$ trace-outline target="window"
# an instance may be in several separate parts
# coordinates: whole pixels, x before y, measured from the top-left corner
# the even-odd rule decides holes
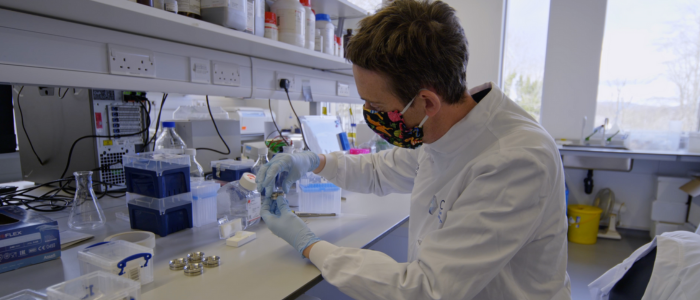
[[[365,10],[367,10],[370,14],[374,14],[378,8],[382,5],[382,0],[349,0],[349,2],[356,5]]]
[[[698,109],[700,98],[700,1],[674,0],[661,1],[653,0],[608,0],[599,80],[595,126],[603,124],[605,118],[609,118],[611,126],[617,125],[622,131],[639,130],[669,130],[698,131]]]
[[[509,98],[516,102],[537,120],[539,120],[541,104],[542,87],[547,38],[549,11],[549,0],[507,0],[506,15],[506,24],[504,48],[503,67],[501,82],[503,90]]]

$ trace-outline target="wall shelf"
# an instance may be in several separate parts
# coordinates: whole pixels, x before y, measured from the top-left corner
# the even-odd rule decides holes
[[[0,0],[0,7],[10,10],[107,29],[179,43],[274,61],[343,74],[352,75],[352,65],[343,58],[337,57],[253,35],[206,22],[183,16],[124,0],[24,0],[20,1],[10,0]],[[316,1],[317,11],[330,11],[332,16],[351,17],[361,17],[367,13],[345,0]]]
[[[666,161],[693,162],[700,162],[700,153],[690,153],[683,151],[664,151],[642,150],[630,150],[610,149],[594,148],[576,147],[566,146],[568,147],[559,146],[560,155],[564,156],[568,155],[577,156],[611,158],[627,158],[643,160]]]

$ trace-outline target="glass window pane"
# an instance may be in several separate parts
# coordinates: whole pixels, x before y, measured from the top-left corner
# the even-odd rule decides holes
[[[374,14],[377,9],[382,5],[382,0],[349,0],[347,1],[358,6],[366,10],[371,14]]]
[[[544,70],[549,12],[549,0],[508,0],[506,11],[506,24],[502,78],[501,82],[503,90],[508,96],[522,107],[537,120],[539,120],[541,104],[542,85]]]
[[[600,72],[595,125],[600,126],[608,117],[612,126],[616,125],[624,131],[637,130],[670,130],[677,131],[679,126],[685,131],[698,131],[698,102],[700,98],[700,1],[674,0],[661,1],[651,0],[608,0]]]

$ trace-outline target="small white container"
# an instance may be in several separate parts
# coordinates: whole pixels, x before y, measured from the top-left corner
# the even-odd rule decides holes
[[[272,6],[272,11],[277,15],[279,35],[279,41],[297,46],[304,47],[305,45],[306,24],[305,19],[305,9],[298,0],[277,0]]]
[[[201,15],[203,20],[212,23],[237,30],[244,31],[247,25],[247,0],[229,0],[225,1],[217,0],[201,0]]]
[[[321,30],[321,35],[323,39],[323,52],[327,54],[334,55],[335,53],[335,37],[334,33],[335,27],[332,22],[328,14],[316,14],[316,28]]]
[[[265,18],[264,37],[275,41],[278,41],[278,34],[277,19],[275,14],[271,12],[265,12]]]
[[[78,259],[82,276],[97,271],[102,271],[111,273],[118,276],[145,284],[152,282],[154,280],[153,273],[153,249],[136,244],[121,240],[97,243],[78,252]]]
[[[191,181],[192,204],[193,226],[198,227],[216,222],[217,210],[217,192],[221,185],[213,181]]]
[[[102,271],[97,271],[80,277],[57,284],[47,288],[47,295],[49,300],[120,300],[124,299],[135,300],[140,300],[141,292],[141,285],[137,282]]]
[[[27,289],[25,289],[12,294],[10,294],[0,298],[0,300],[45,300],[47,299],[46,295],[41,294],[33,290]]]

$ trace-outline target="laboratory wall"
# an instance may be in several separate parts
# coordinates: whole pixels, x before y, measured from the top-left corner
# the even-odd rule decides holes
[[[595,117],[599,75],[599,71],[604,29],[607,0],[590,0],[586,1],[570,0],[550,0],[550,13],[542,96],[541,123],[544,127],[554,138],[579,139],[582,131],[583,117],[588,119],[586,132],[590,132],[593,127],[593,121]]]
[[[469,49],[470,55],[467,70],[467,82],[469,88],[477,86],[487,82],[493,82],[500,85],[500,80],[505,13],[505,0],[491,0],[487,1],[479,0],[445,0],[445,2],[455,9],[462,25],[469,43]]]
[[[651,207],[656,195],[658,176],[687,177],[690,173],[700,171],[700,163],[695,163],[668,161],[634,160],[632,172],[594,171],[593,175],[594,185],[593,192],[589,195],[584,192],[583,181],[587,174],[587,170],[565,168],[566,181],[570,191],[569,204],[581,204],[592,205],[595,196],[602,188],[609,188],[614,192],[617,203],[624,203],[628,210],[622,214],[619,227],[623,228],[643,230],[649,230],[651,223]]]

